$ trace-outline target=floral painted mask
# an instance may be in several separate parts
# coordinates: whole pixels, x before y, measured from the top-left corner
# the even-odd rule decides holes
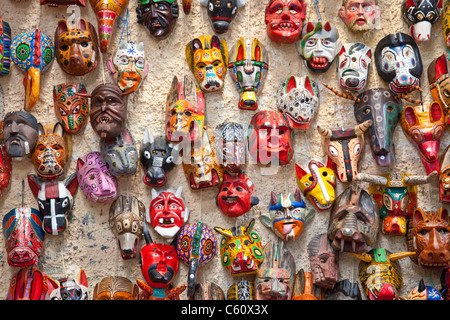
[[[228,51],[226,41],[214,35],[214,36],[207,35],[196,38],[187,44],[186,49],[186,57],[189,67],[201,89],[205,92],[209,92],[221,90],[223,87],[228,64]]]
[[[306,6],[303,0],[269,0],[265,10],[265,20],[267,35],[273,42],[292,44],[299,40],[302,30],[302,26],[306,16]]]
[[[344,44],[338,56],[337,63],[337,71],[340,85],[342,89],[351,91],[360,92],[364,89],[368,81],[371,68],[372,54],[371,48],[361,43],[350,43],[348,44]]]
[[[177,0],[138,0],[138,6],[136,9],[138,23],[143,24],[150,32],[151,36],[157,39],[162,40],[167,38],[173,30],[176,24],[176,22],[179,16],[179,9]]]
[[[219,34],[227,33],[231,23],[235,17],[237,13],[238,8],[245,6],[245,0],[200,0],[200,5],[207,7],[208,14],[211,25],[215,32]]]
[[[96,31],[93,25],[83,18],[79,18],[73,25],[65,19],[59,21],[55,36],[55,44],[56,58],[62,70],[68,74],[74,76],[83,76],[95,69],[98,63],[99,51],[97,35]]]
[[[377,4],[378,0],[342,0],[342,5],[339,9],[338,14],[344,23],[351,31],[356,32],[362,32],[374,29],[378,29],[379,27],[381,13],[381,9]]]
[[[87,94],[86,88],[83,84],[77,83],[64,83],[66,84],[55,85],[53,91],[54,103],[54,107],[57,118],[62,124],[64,128],[64,131],[70,134],[76,134],[80,132],[89,117],[89,102],[87,98],[78,94]]]
[[[10,73],[11,55],[11,30],[10,25],[6,22],[0,17],[0,76],[8,75]]]
[[[431,29],[432,25],[436,23],[440,18],[443,5],[443,0],[429,0],[425,1],[419,0],[404,0],[402,4],[402,12],[404,20],[410,25],[410,31],[415,41],[420,42],[426,41],[430,39],[431,33]]]
[[[3,119],[3,142],[7,153],[13,158],[19,158],[24,157],[32,153],[36,145],[39,134],[39,128],[37,120],[32,114],[24,111],[16,111],[14,112],[8,112]]]
[[[243,126],[234,122],[224,122],[216,127],[214,131],[214,136],[217,158],[222,161],[224,169],[228,172],[235,173],[239,173],[243,165],[245,164],[246,156],[245,136]]]

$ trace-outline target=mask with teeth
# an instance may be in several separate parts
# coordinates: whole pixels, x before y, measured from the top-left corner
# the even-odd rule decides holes
[[[323,73],[327,71],[337,55],[340,51],[342,46],[336,27],[327,22],[323,24],[320,22],[308,22],[302,30],[301,39],[297,43],[297,48],[299,53],[305,60],[306,65],[311,72],[319,73]]]
[[[331,241],[327,238],[327,234],[325,233],[314,236],[308,244],[308,252],[314,284],[322,288],[333,289],[334,285],[338,282],[339,266],[338,262],[339,256],[339,252],[334,249],[331,245]]]
[[[232,276],[239,276],[256,274],[259,270],[259,266],[264,259],[264,255],[261,243],[261,239],[257,233],[252,230],[256,220],[252,219],[247,226],[239,226],[228,229],[219,227],[215,227],[214,230],[223,236],[220,242],[220,250],[222,266],[229,270],[230,270]]]
[[[182,187],[179,187],[176,191],[174,190],[161,191],[159,192],[152,188],[152,199],[150,204],[149,215],[148,219],[155,231],[164,238],[169,239],[173,239],[177,234],[181,228],[187,221],[189,217],[189,210],[186,206],[182,197],[181,198]]]
[[[30,154],[34,151],[39,134],[39,128],[37,120],[31,113],[20,111],[13,112],[8,112],[3,119],[3,142],[7,153],[13,158],[21,158]]]
[[[217,156],[219,160],[222,160],[224,169],[228,172],[233,173],[239,173],[242,167],[245,163],[246,157],[245,152],[246,148],[245,143],[245,136],[243,126],[234,122],[225,122],[216,126],[214,133],[214,138]]]
[[[374,29],[379,29],[381,10],[378,4],[378,0],[342,0],[342,4],[339,9],[338,14],[341,19],[344,23],[351,31],[356,32],[362,32]]]
[[[352,187],[348,187],[337,197],[331,209],[327,235],[332,242],[332,246],[336,250],[343,252],[361,253],[367,251],[368,246],[372,246],[376,242],[379,229],[379,210],[378,206],[367,191],[360,189],[354,191]]]
[[[269,210],[269,212],[261,214],[260,219],[263,225],[272,230],[279,238],[283,239],[283,241],[296,240],[301,236],[305,224],[307,223],[313,218],[315,213],[313,209],[306,208],[305,202],[301,198],[301,192],[297,188],[295,193],[291,193],[286,196],[281,193],[277,195],[274,191],[271,194],[271,200]]]
[[[4,146],[0,146],[0,197],[1,197],[4,191],[8,186],[10,182],[11,177],[12,165],[11,157],[9,155],[6,151],[6,149]]]
[[[219,193],[216,199],[221,212],[230,217],[237,217],[249,212],[251,208],[259,203],[259,199],[255,194],[255,187],[251,180],[241,171],[236,177],[226,172],[224,174],[223,183],[221,184]]]
[[[267,35],[272,41],[280,43],[292,44],[299,40],[302,30],[302,26],[306,16],[306,6],[303,0],[269,0],[265,10],[265,20]]]
[[[237,13],[238,8],[245,6],[245,0],[200,0],[200,4],[207,7],[208,14],[211,25],[215,32],[219,34],[227,33],[231,23],[235,17]]]
[[[80,188],[89,200],[98,203],[111,202],[117,198],[118,194],[117,189],[118,186],[116,178],[111,174],[103,160],[101,153],[97,152],[90,152],[78,159],[76,169],[78,182]]]
[[[270,164],[275,166],[280,165],[288,165],[293,158],[294,132],[289,127],[289,125],[282,113],[274,110],[257,112],[252,118],[248,130],[248,145],[250,157],[258,163],[266,165]]]
[[[378,74],[383,80],[388,83],[391,90],[395,93],[403,93],[409,91],[416,86],[420,85],[420,80],[423,70],[423,65],[418,46],[412,37],[403,33],[397,33],[395,34],[390,34],[381,39],[378,43],[375,50],[375,63]]]
[[[228,64],[228,51],[226,41],[214,35],[213,36],[207,35],[196,38],[187,44],[185,52],[187,61],[190,69],[203,92],[211,92],[223,89],[224,85],[225,76]]]
[[[431,31],[432,25],[436,23],[440,18],[443,5],[443,0],[429,0],[425,1],[419,0],[404,0],[402,4],[402,12],[404,20],[410,25],[410,32],[413,37],[417,42],[421,42],[429,40],[431,35]]]
[[[425,269],[445,270],[449,268],[450,264],[450,226],[449,215],[446,209],[442,207],[436,211],[424,211],[420,208],[416,209],[410,221],[407,237],[408,250],[415,253],[410,258],[415,263]]]
[[[372,55],[371,48],[361,43],[350,43],[343,45],[336,62],[339,83],[342,89],[351,91],[360,92],[364,89],[368,81],[371,68]]]
[[[137,15],[137,21],[148,29],[152,37],[158,40],[162,40],[167,38],[173,30],[179,15],[179,8],[177,0],[138,0],[138,5],[136,9]]]

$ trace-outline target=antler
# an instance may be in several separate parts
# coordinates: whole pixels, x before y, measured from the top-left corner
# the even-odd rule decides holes
[[[376,175],[374,175],[363,173],[358,173],[355,179],[358,181],[363,181],[371,183],[378,185],[387,185],[388,181],[388,179],[384,177]]]
[[[359,103],[360,101],[360,99],[354,96],[348,90],[344,91],[347,93],[343,93],[339,92],[334,88],[330,86],[324,82],[322,82],[322,86],[323,84],[327,89],[331,90],[334,94],[340,97],[342,97]]]

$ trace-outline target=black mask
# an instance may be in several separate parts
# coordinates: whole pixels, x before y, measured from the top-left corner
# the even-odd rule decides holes
[[[245,0],[219,0],[221,1],[213,0],[201,0],[201,4],[207,7],[208,13],[212,27],[216,33],[221,34],[227,32],[231,23],[235,16],[238,8],[245,5]]]

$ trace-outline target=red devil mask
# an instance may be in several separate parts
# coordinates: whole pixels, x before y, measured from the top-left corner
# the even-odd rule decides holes
[[[267,34],[271,40],[280,43],[287,43],[289,44],[294,43],[299,39],[301,34],[303,21],[305,20],[306,14],[306,6],[303,0],[270,0],[265,10],[265,19]]]

